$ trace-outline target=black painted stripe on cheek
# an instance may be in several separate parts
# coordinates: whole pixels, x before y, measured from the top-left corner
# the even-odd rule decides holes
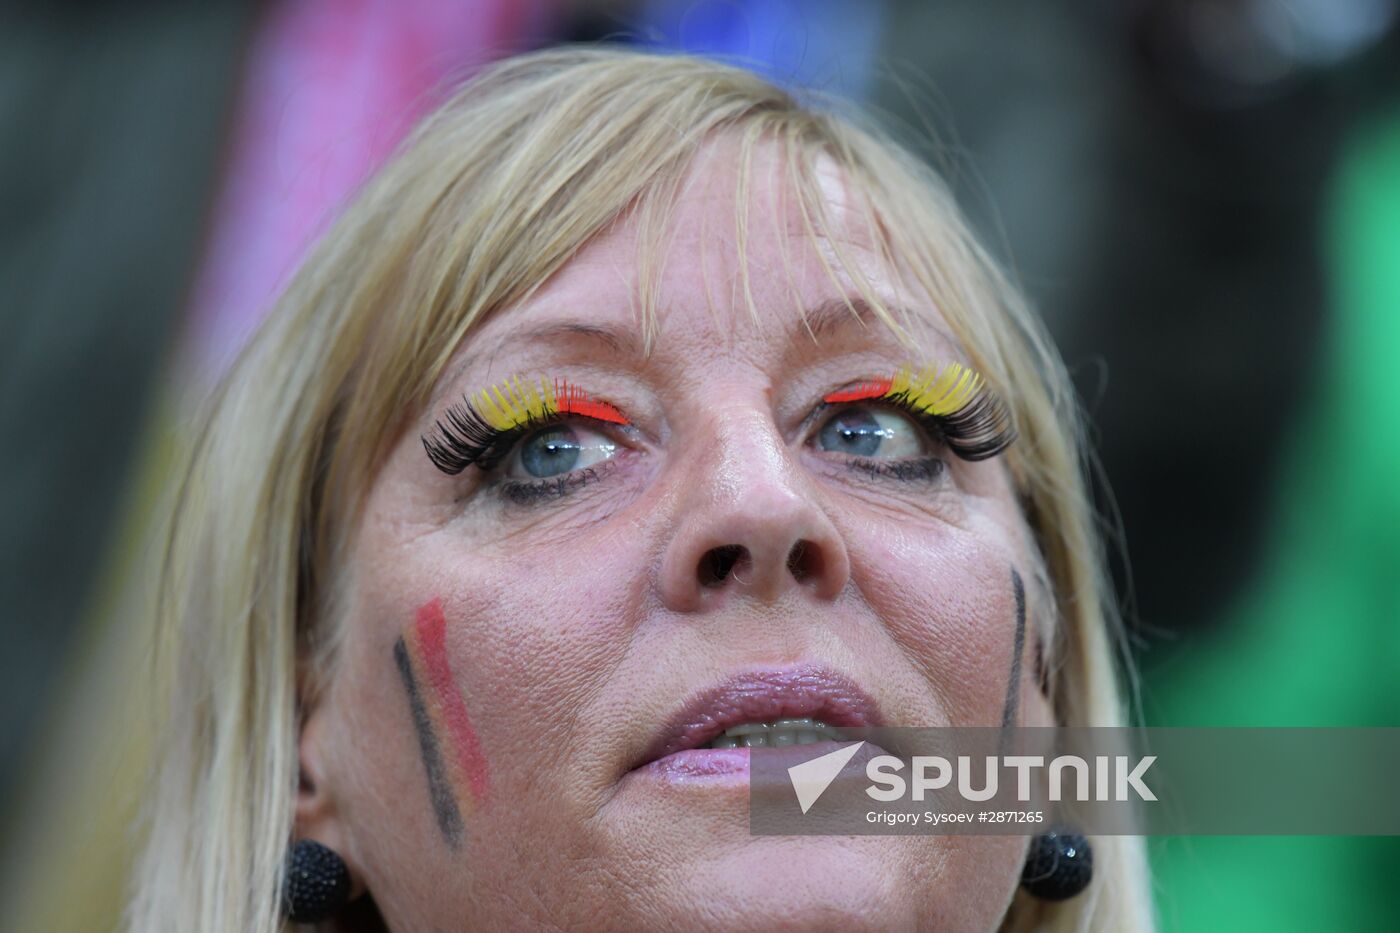
[[[407,648],[403,639],[399,637],[394,646],[394,657],[407,694],[427,779],[429,796],[440,828],[448,844],[455,849],[460,844],[463,828],[462,818],[446,775],[437,740],[433,730],[431,719],[419,692]]]
[[[1024,586],[1021,576],[1013,566],[1011,572],[1016,614],[1013,652],[1001,727],[1007,728],[1015,724],[1019,710],[1020,684],[1022,668],[1022,656],[1024,648],[1026,621],[1026,603]]]
[[[1038,631],[1033,634],[1033,650],[1032,654],[1033,666],[1033,672],[1039,691],[1046,699],[1050,699],[1050,686],[1044,641]]]

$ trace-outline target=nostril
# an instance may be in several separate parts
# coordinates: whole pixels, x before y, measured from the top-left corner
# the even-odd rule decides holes
[[[818,576],[822,571],[820,549],[805,539],[797,542],[790,550],[786,560],[787,567],[793,578],[799,582]]]
[[[738,545],[726,545],[710,549],[701,558],[698,569],[699,582],[704,587],[715,587],[720,585],[734,573],[740,566],[749,560],[748,549]]]

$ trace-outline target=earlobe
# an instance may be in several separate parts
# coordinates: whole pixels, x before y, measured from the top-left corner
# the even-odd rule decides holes
[[[340,857],[348,868],[350,880],[350,900],[364,892],[363,875],[356,862],[344,818],[344,811],[335,792],[334,774],[329,746],[330,732],[328,710],[322,703],[305,716],[298,737],[298,781],[294,806],[293,840],[314,840]]]

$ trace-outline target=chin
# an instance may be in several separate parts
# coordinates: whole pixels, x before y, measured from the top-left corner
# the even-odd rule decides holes
[[[670,854],[671,864],[664,876],[654,878],[656,889],[628,891],[640,899],[639,925],[683,929],[726,930],[777,929],[885,930],[890,929],[994,930],[1009,900],[1010,883],[1004,896],[997,885],[979,885],[974,865],[954,866],[944,837],[747,837],[741,844],[691,848],[681,860]]]

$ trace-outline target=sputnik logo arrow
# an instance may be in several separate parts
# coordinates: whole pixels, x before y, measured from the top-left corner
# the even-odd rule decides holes
[[[803,814],[807,813],[865,742],[860,741],[787,769]]]

